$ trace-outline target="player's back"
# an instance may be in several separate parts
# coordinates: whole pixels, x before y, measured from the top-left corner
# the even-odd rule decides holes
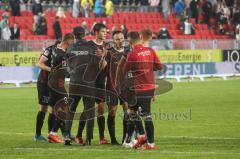
[[[155,84],[154,71],[161,68],[161,64],[154,50],[148,47],[145,47],[141,45],[135,45],[132,52],[128,54],[126,65],[126,70],[131,72],[134,79],[134,90],[138,91],[136,92],[141,92],[147,90],[155,89]]]
[[[70,82],[72,83],[90,85],[94,85],[96,80],[96,78],[100,71],[98,65],[100,58],[96,55],[95,48],[93,48],[92,43],[86,42],[80,43],[82,44],[77,43],[73,45],[69,51],[68,49],[69,58],[67,62],[70,69]]]

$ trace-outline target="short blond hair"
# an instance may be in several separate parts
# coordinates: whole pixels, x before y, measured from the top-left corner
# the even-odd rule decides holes
[[[142,40],[144,41],[148,41],[152,39],[152,34],[153,34],[151,30],[149,29],[142,29],[140,33],[141,35]]]

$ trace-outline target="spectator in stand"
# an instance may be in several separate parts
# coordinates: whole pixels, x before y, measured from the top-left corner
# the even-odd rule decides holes
[[[167,40],[172,38],[171,37],[166,27],[162,27],[164,28],[160,28],[159,32],[157,34],[157,39],[158,39],[162,40],[160,41],[161,45],[160,48],[162,49],[169,50],[171,47],[169,41]],[[159,50],[158,46],[156,49],[158,48]]]
[[[20,29],[18,24],[16,23],[14,23],[13,27],[10,28],[11,34],[11,35],[10,39],[13,40],[18,40],[20,37]]]
[[[38,35],[47,35],[47,22],[45,17],[43,13],[42,15],[40,12],[39,17],[39,21],[37,23],[36,28],[36,32],[34,32]]]
[[[224,10],[222,9],[221,11],[217,13],[217,19],[218,23],[225,24],[227,24],[228,20],[228,17],[224,14]]]
[[[72,17],[76,17],[74,18],[78,17],[81,9],[80,4],[80,0],[73,0],[72,14]]]
[[[159,11],[159,7],[158,9],[160,2],[160,0],[147,0],[149,1],[150,9],[151,12],[155,12]]]
[[[195,19],[196,23],[198,23],[198,4],[197,0],[192,0],[190,3],[190,14],[191,16],[190,17]]]
[[[226,4],[224,4],[222,9],[223,9],[224,16],[227,18],[227,22],[230,18],[231,14],[230,10]]]
[[[93,3],[94,5],[93,0],[81,0],[81,7],[83,8],[84,12],[85,18],[89,18],[90,16],[91,10],[92,12],[93,5]]]
[[[64,12],[64,9],[62,7],[58,7],[58,9],[56,13],[56,16],[60,18],[66,18],[66,16]]]
[[[96,0],[95,3],[94,8],[94,12],[97,18],[98,17],[103,17],[105,12],[104,9],[105,8],[103,4],[103,0]]]
[[[88,28],[88,25],[86,21],[83,21],[81,25],[81,26],[84,30],[85,31],[85,35],[90,35],[90,32]]]
[[[126,39],[127,39],[128,30],[126,26],[127,25],[121,25],[121,31],[123,32],[125,40]]]
[[[20,16],[20,0],[9,0],[9,4],[11,8],[12,17],[13,16]]]
[[[174,10],[178,17],[180,18],[183,14],[185,10],[183,9],[185,9],[185,5],[183,1],[184,0],[179,0],[175,3],[174,8]]]
[[[170,11],[170,1],[168,0],[162,0],[161,3],[162,11],[164,15],[165,19],[167,19],[169,15]]]
[[[119,4],[123,1],[119,0],[112,0],[113,4],[116,5],[121,5]]]
[[[224,0],[225,3],[227,7],[229,7],[231,10],[233,8],[235,1],[236,0]]]
[[[183,31],[185,35],[190,35],[194,34],[194,28],[192,23],[190,22],[188,17],[187,17],[183,25]]]
[[[240,49],[240,23],[239,23],[236,28],[236,32],[235,30],[236,34],[236,39],[238,43],[238,49]]]
[[[114,7],[112,1],[110,0],[106,0],[105,9],[105,13],[107,17],[112,17],[114,11]]]
[[[167,29],[168,28],[162,27],[164,28],[160,28],[160,30],[157,36],[157,39],[171,39],[170,35]]]
[[[218,31],[219,34],[222,35],[227,35],[228,33],[226,29],[224,28],[223,24],[219,24]]]
[[[10,39],[15,41],[10,42],[12,43],[12,51],[17,51],[18,49],[18,41],[16,40],[19,40],[20,36],[20,29],[18,24],[16,23],[14,23],[14,26],[10,28],[11,34],[11,35]]]
[[[212,3],[208,0],[203,0],[204,4],[203,2],[203,6],[202,11],[203,9],[204,23],[205,23],[209,25],[210,25],[210,19],[212,16],[212,8],[213,10]]]
[[[39,13],[43,13],[42,4],[41,6],[40,0],[35,0],[35,2],[32,7],[32,11],[33,15],[38,15]]]
[[[191,0],[184,0],[185,8],[185,12],[187,16],[191,17],[190,6]]]
[[[54,35],[55,33],[55,38],[57,41],[61,41],[62,37],[62,32],[59,20],[59,18],[57,15],[55,18],[55,21],[53,25]]]
[[[140,12],[148,12],[149,4],[148,0],[141,0],[140,3],[141,7],[140,8]]]
[[[0,48],[1,49],[4,51],[10,51],[11,45],[11,43],[9,42],[11,35],[11,33],[8,23],[7,24],[2,30],[2,40],[4,40],[5,41],[3,45],[2,44],[2,48]]]
[[[6,27],[2,29],[2,40],[10,40],[11,36],[11,32],[9,26],[8,25],[8,23]]]
[[[35,2],[32,7],[32,11],[34,20],[34,23],[37,24],[39,20],[40,17],[39,16],[43,11],[42,6],[40,2],[40,0],[35,0]]]
[[[9,17],[9,14],[6,12],[2,14],[2,20],[0,22],[0,29],[2,30],[6,27],[8,26],[9,20],[8,21]]]
[[[240,9],[239,8],[235,8],[233,14],[233,16],[232,21],[235,26],[240,23]]]

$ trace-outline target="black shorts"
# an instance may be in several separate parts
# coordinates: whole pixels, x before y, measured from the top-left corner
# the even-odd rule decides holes
[[[50,103],[50,90],[47,84],[48,83],[43,83],[37,82],[38,99],[38,103],[41,105],[48,106]]]
[[[133,105],[129,105],[129,108],[132,110],[137,111],[139,112],[141,116],[146,116],[151,114],[151,102],[154,95],[154,90],[150,90],[145,92],[139,93],[137,93],[135,99],[134,103]]]
[[[58,103],[61,102],[65,101],[66,103],[68,100],[68,98],[67,93],[65,89],[66,88],[59,89],[60,91],[58,92],[51,89],[50,90],[50,106],[53,107]]]
[[[107,97],[106,96],[106,101],[108,106],[115,106],[119,104],[120,102],[120,105],[123,105],[124,103],[123,99],[118,95],[120,94],[118,94],[114,91],[107,91],[106,95]]]
[[[129,106],[130,109],[136,111],[138,111],[141,116],[143,116],[150,115],[151,111],[151,104],[152,98],[137,98],[137,101],[135,105],[133,106]]]
[[[104,102],[105,102],[106,94],[106,90],[105,92],[106,88],[105,83],[97,83],[96,86],[97,90],[96,88],[97,92],[96,90],[96,95],[95,102],[98,104]]]

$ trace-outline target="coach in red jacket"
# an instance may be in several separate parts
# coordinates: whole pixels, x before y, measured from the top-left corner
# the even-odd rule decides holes
[[[145,149],[156,149],[154,142],[154,128],[151,116],[151,110],[150,112],[151,105],[151,101],[154,95],[155,88],[156,88],[154,75],[154,71],[162,69],[162,66],[159,59],[156,54],[154,50],[148,47],[144,47],[141,43],[140,36],[138,32],[130,32],[128,35],[128,39],[132,47],[132,52],[128,54],[125,65],[123,69],[124,74],[128,76],[128,78],[132,80],[132,85],[128,88],[136,93],[136,101],[133,105],[129,104],[130,112],[129,116],[130,116],[128,132],[128,138],[125,143],[126,147],[131,147],[137,148],[141,146]],[[135,126],[138,131],[139,135],[137,141],[131,146],[130,143],[131,136],[134,129]],[[144,121],[145,125],[145,131],[141,123],[141,117],[142,117]],[[147,144],[143,146],[143,145],[147,140]],[[144,134],[146,130],[147,135]]]

